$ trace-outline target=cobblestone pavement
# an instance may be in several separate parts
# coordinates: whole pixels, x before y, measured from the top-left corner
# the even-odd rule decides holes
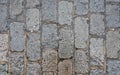
[[[0,75],[120,75],[120,0],[0,0]]]

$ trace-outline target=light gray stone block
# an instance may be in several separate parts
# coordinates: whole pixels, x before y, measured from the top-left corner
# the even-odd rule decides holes
[[[59,33],[59,40],[60,38],[59,43],[59,49],[58,50],[60,59],[61,58],[69,58],[73,56],[73,52],[74,42],[73,32],[71,28],[66,26],[66,27],[60,29],[59,31],[60,35]]]
[[[31,31],[31,32],[35,31],[39,31],[40,23],[40,19],[39,21],[40,15],[38,14],[40,14],[38,9],[34,8],[30,9],[27,9],[26,14],[26,18],[27,30]]]
[[[78,73],[84,73],[82,74],[88,73],[89,68],[88,63],[89,61],[88,56],[86,52],[81,50],[76,50],[75,53],[75,58],[74,56],[75,60],[75,72]]]
[[[87,22],[88,18],[78,17],[76,18],[75,19],[75,47],[78,48],[86,48],[87,47],[87,43],[89,34],[88,31],[89,33],[88,27],[89,29],[89,24]]]
[[[24,27],[23,29],[24,23],[16,22],[14,22],[10,24],[10,35],[11,39],[10,42],[10,46],[12,51],[23,51],[24,47]]]
[[[41,56],[40,42],[40,33],[28,33],[27,36],[27,54],[28,60],[40,60]]]
[[[91,63],[90,61],[91,67],[92,65],[95,66],[103,66],[104,64],[104,46],[103,39],[101,38],[91,38],[90,41],[90,55],[91,61],[90,59]]]
[[[108,31],[106,37],[107,37],[106,41],[107,53],[107,57],[110,58],[119,58],[120,56],[120,32],[118,31]]]
[[[55,24],[44,24],[42,27],[42,44],[43,48],[57,48],[58,47],[58,43],[57,32],[57,25]]]
[[[73,6],[72,2],[64,1],[60,1],[58,5],[58,14],[59,14],[58,18],[58,22],[62,25],[64,24],[71,25],[72,21],[72,16],[73,10]]]

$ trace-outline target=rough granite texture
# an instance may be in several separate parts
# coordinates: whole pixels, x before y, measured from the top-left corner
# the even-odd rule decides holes
[[[120,75],[120,0],[0,0],[0,75]]]

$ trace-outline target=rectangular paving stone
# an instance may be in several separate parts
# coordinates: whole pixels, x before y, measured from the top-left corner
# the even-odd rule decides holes
[[[7,64],[0,64],[0,75],[8,75],[8,68]]]
[[[10,42],[10,46],[12,51],[23,51],[24,47],[24,30],[23,29],[24,23],[16,22],[14,22],[10,24],[10,38],[11,36],[10,40],[11,38]]]
[[[42,17],[43,15],[42,20],[47,21],[52,21],[56,22],[57,20],[57,0],[42,0]]]
[[[39,0],[27,0],[26,3],[26,7],[29,8],[33,8],[40,4]]]
[[[90,11],[93,12],[104,12],[105,8],[104,7],[104,0],[90,0]]]
[[[118,31],[108,31],[106,35],[106,41],[107,53],[107,57],[110,58],[120,58],[120,32]]]
[[[10,0],[10,18],[15,19],[17,15],[21,14],[23,10],[24,6],[23,4],[24,0]]]
[[[88,63],[89,61],[88,56],[86,51],[78,50],[76,50],[75,53],[75,58],[74,56],[75,60],[75,67],[74,65],[75,69],[75,72],[78,73],[84,73],[82,74],[88,73],[88,68],[89,70]]]
[[[40,41],[40,33],[27,33],[27,56],[28,60],[32,60],[35,61],[36,60],[40,60],[41,56],[41,51],[40,46],[41,48]]]
[[[56,72],[57,68],[57,64],[58,60],[57,62],[58,55],[57,57],[57,51],[52,49],[44,49],[42,55],[43,58],[42,63],[42,71],[49,71]]]
[[[58,5],[58,14],[59,14],[58,18],[58,22],[62,25],[64,24],[71,25],[72,21],[72,15],[73,11],[71,10],[73,10],[73,6],[72,2],[64,1],[60,1]]]
[[[91,57],[90,62],[91,66],[103,66],[104,64],[104,46],[103,39],[101,38],[91,38],[90,41],[90,59]]]
[[[9,1],[7,0],[0,0],[0,3],[7,3]]]
[[[107,63],[107,75],[120,75],[120,61],[118,60],[108,60]]]
[[[40,12],[39,14],[39,9],[33,8],[31,9],[27,9],[26,14],[26,18],[27,30],[32,31],[30,32],[37,31],[38,31],[40,26],[40,20],[39,22],[40,15],[39,17]]]
[[[57,48],[58,46],[57,32],[57,25],[55,24],[43,24],[42,29],[42,44],[43,48]]]
[[[41,71],[41,67],[39,63],[33,62],[28,62],[27,65],[27,75],[42,75]]]
[[[75,13],[78,15],[86,15],[88,12],[88,0],[74,0],[75,9]]]
[[[24,55],[21,53],[12,53],[10,57],[11,61],[10,60],[11,68],[11,75],[23,75],[24,73]]]
[[[93,14],[91,15],[90,28],[90,33],[93,34],[100,35],[104,35],[105,34],[104,30],[105,31],[104,18],[104,16],[100,14]]]
[[[106,6],[106,17],[107,27],[120,27],[120,14],[119,16],[120,12],[120,5],[116,5],[108,4]]]
[[[5,5],[0,5],[0,32],[4,32],[7,31],[8,27],[7,20],[7,6]]]
[[[92,70],[90,71],[90,75],[104,75],[104,71],[99,69],[97,70]]]
[[[78,48],[86,48],[87,46],[87,42],[89,34],[88,33],[89,29],[88,31],[89,25],[87,22],[88,18],[78,17],[76,18],[75,19],[75,47]]]
[[[7,61],[7,57],[8,53],[7,55],[8,51],[8,34],[0,34],[0,61]]]
[[[69,60],[65,60],[61,62],[59,62],[58,67],[58,75],[73,75],[73,71],[72,62]]]
[[[59,32],[59,49],[58,50],[60,59],[61,58],[69,58],[73,56],[73,50],[74,44],[74,40],[72,28],[66,26],[66,27],[60,29]]]

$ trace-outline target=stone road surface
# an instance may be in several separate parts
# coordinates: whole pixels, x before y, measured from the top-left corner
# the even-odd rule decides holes
[[[0,75],[120,75],[120,0],[0,0]]]

